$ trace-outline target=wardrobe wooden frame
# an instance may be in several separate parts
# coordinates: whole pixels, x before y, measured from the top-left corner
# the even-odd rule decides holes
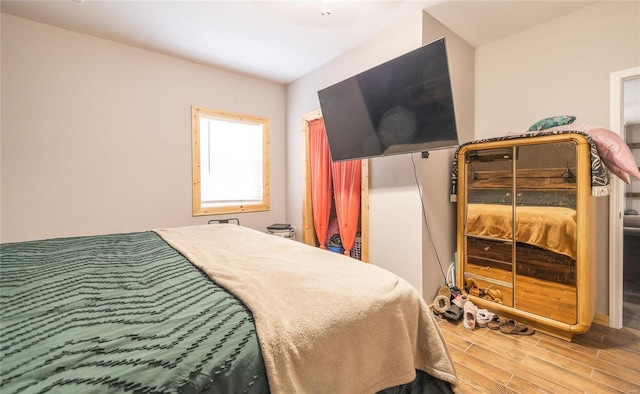
[[[555,135],[475,143],[462,147],[458,153],[458,174],[457,241],[459,257],[459,268],[457,274],[458,283],[464,283],[466,258],[465,226],[467,191],[467,171],[464,156],[467,151],[479,149],[510,148],[514,146],[522,146],[561,142],[575,142],[577,154],[577,214],[579,222],[577,229],[578,248],[577,253],[577,270],[576,286],[577,298],[576,322],[572,324],[565,323],[470,295],[469,297],[478,307],[485,308],[501,316],[530,324],[541,331],[560,338],[571,341],[573,335],[586,332],[590,327],[595,315],[596,299],[595,256],[594,249],[596,232],[594,227],[595,198],[590,195],[590,145],[582,134],[567,133]]]

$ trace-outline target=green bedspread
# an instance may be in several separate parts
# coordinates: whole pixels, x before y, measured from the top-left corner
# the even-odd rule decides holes
[[[210,279],[153,232],[132,233],[44,240],[0,245],[0,393],[116,393],[123,392],[146,393],[269,393],[269,385],[252,314],[240,300]],[[451,392],[450,384],[417,370],[417,378],[408,384],[386,389],[382,393]]]
[[[268,393],[268,384],[251,313],[238,299],[210,280],[153,232],[137,233],[48,240],[1,245],[0,393],[6,394],[16,392],[138,392],[142,393],[169,392]]]

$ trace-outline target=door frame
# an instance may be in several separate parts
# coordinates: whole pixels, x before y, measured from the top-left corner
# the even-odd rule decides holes
[[[609,203],[609,327],[620,329],[623,324],[623,220],[624,194],[625,187],[622,180],[616,177],[611,177],[611,189]],[[624,127],[624,81],[640,77],[640,66],[610,73],[610,130],[624,138],[622,134]]]
[[[302,242],[312,246],[317,246],[316,241],[317,239],[314,226],[313,217],[311,191],[311,177],[309,131],[309,122],[322,117],[321,109],[317,109],[302,116],[303,147],[303,167],[304,165],[303,178],[302,229]],[[369,165],[369,159],[363,159],[362,162],[360,227],[361,239],[361,261],[365,262],[369,262]]]

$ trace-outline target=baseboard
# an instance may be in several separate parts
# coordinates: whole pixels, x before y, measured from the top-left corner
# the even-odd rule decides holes
[[[607,327],[609,327],[609,317],[608,315],[596,313],[593,320],[593,323],[596,324]]]

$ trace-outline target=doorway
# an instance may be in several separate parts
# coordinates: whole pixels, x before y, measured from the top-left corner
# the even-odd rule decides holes
[[[611,191],[609,215],[609,326],[613,328],[621,328],[623,325],[625,306],[624,244],[625,240],[624,224],[625,220],[625,207],[628,202],[626,185],[620,180],[614,177],[611,181]],[[625,125],[640,120],[640,115],[633,110],[638,107],[638,97],[640,97],[636,83],[629,83],[640,79],[640,67],[633,68],[612,73],[610,77],[610,91],[611,95],[610,116],[610,130],[620,134],[622,139],[626,139]],[[630,314],[634,312],[626,308]],[[631,290],[628,285],[626,290]],[[636,310],[640,312],[640,307]]]
[[[317,246],[317,237],[314,229],[311,190],[311,171],[310,158],[309,131],[309,122],[322,117],[320,109],[304,114],[302,118],[303,144],[304,148],[303,157],[303,170],[304,178],[303,182],[302,227],[302,242],[312,246]],[[364,262],[369,262],[369,160],[363,158],[362,163],[360,222],[360,236],[361,240],[360,251],[360,260]]]

